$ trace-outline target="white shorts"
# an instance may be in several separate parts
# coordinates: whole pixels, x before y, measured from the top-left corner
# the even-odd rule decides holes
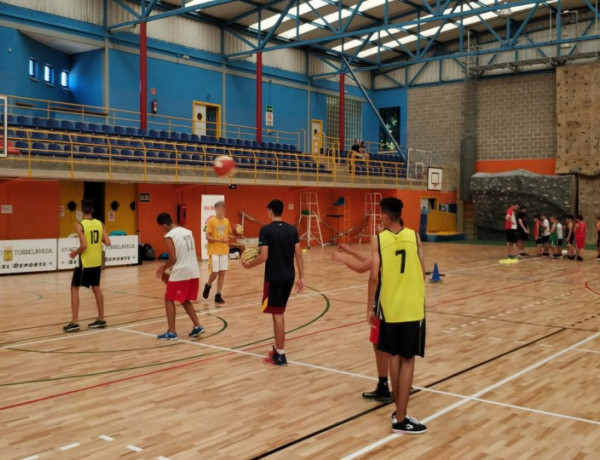
[[[223,271],[228,271],[229,259],[229,255],[213,255],[209,257],[209,269],[211,273],[215,273]]]

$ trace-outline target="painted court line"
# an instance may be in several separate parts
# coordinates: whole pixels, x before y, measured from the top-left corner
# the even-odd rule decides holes
[[[35,460],[39,459],[39,456],[37,455],[34,455],[20,459],[23,460]]]
[[[133,445],[126,445],[127,449],[132,450],[130,451],[138,452],[138,453],[143,451],[143,449],[137,446]]]
[[[74,443],[60,447],[61,452],[62,451],[66,451],[77,447],[80,446],[80,443]]]
[[[581,352],[585,352],[590,353],[600,354],[600,351],[596,350],[587,349],[581,348],[574,348],[573,351]]]
[[[474,401],[484,394],[489,392],[532,371],[582,345],[595,339],[600,336],[600,331],[591,336],[578,342],[531,365],[477,392],[438,411],[422,420],[424,424],[439,417],[465,404],[470,401]],[[399,434],[391,434],[344,457],[343,460],[352,460],[377,448],[402,435]]]
[[[114,438],[111,437],[106,435],[101,435],[100,434],[99,439],[110,442],[114,441]]]

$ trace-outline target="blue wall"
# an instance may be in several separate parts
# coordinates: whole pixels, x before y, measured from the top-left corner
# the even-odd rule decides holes
[[[26,36],[15,29],[0,27],[0,42],[2,46],[0,50],[0,93],[38,99],[48,99],[65,102],[72,102],[71,92],[64,89],[60,86],[60,70],[70,70],[69,56],[66,54],[44,45]],[[43,79],[44,63],[54,66],[55,82],[53,86],[45,83]],[[38,80],[29,77],[29,58],[35,58],[38,62]]]
[[[103,106],[103,50],[92,50],[92,51],[71,55],[70,87],[73,97],[73,102],[78,104],[94,106]]]
[[[394,88],[396,89],[379,90],[373,92],[372,100],[377,108],[400,107],[400,144],[406,144],[407,140],[407,91],[403,88]],[[377,128],[376,132],[379,133],[379,123],[374,114],[373,117],[375,118],[374,122],[377,123]]]

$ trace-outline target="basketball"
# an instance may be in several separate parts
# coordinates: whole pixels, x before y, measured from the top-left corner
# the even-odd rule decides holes
[[[236,233],[240,235],[243,235],[244,233],[244,227],[240,224],[238,224],[235,228]]]
[[[161,279],[165,284],[168,283],[170,276],[170,275],[172,271],[172,267],[166,269],[163,274]]]
[[[246,262],[250,262],[254,260],[259,256],[259,252],[258,249],[254,248],[247,248],[243,253],[241,259]]]
[[[236,164],[235,160],[229,156],[225,155],[217,156],[213,162],[213,168],[217,176],[221,177],[225,177],[230,176],[235,172]]]

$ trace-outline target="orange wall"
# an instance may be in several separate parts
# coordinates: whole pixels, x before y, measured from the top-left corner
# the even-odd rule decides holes
[[[197,235],[201,233],[201,194],[224,194],[226,203],[228,216],[233,225],[241,221],[237,211],[242,211],[259,220],[267,221],[266,205],[271,199],[278,198],[285,203],[283,219],[294,224],[298,220],[300,209],[300,193],[306,191],[313,191],[317,193],[321,216],[329,225],[335,228],[334,219],[326,218],[325,215],[340,213],[332,204],[342,195],[349,200],[351,226],[363,220],[366,193],[373,191],[381,192],[383,196],[397,196],[404,201],[404,218],[407,226],[418,229],[420,218],[420,198],[437,196],[440,203],[456,202],[456,192],[433,192],[418,190],[387,190],[291,187],[255,186],[239,185],[236,190],[229,190],[227,186],[139,184],[137,193],[150,193],[150,203],[138,203],[138,223],[142,242],[151,244],[158,254],[164,250],[163,233],[156,223],[156,216],[162,211],[168,212],[175,217],[178,202],[187,205],[187,227]],[[257,237],[260,225],[246,220],[245,225],[245,234],[249,237]],[[328,240],[331,235],[326,228],[322,227],[324,240]],[[288,210],[288,203],[293,203],[294,209]]]
[[[37,181],[25,179],[0,181],[0,204],[13,206],[13,214],[0,214],[0,239],[4,240],[15,239],[29,239],[56,238],[59,233],[59,181]]]
[[[494,173],[510,171],[521,169],[529,171],[537,174],[554,175],[556,171],[555,167],[556,161],[554,158],[542,158],[538,159],[506,160],[478,160],[476,163],[476,171],[479,172]]]

